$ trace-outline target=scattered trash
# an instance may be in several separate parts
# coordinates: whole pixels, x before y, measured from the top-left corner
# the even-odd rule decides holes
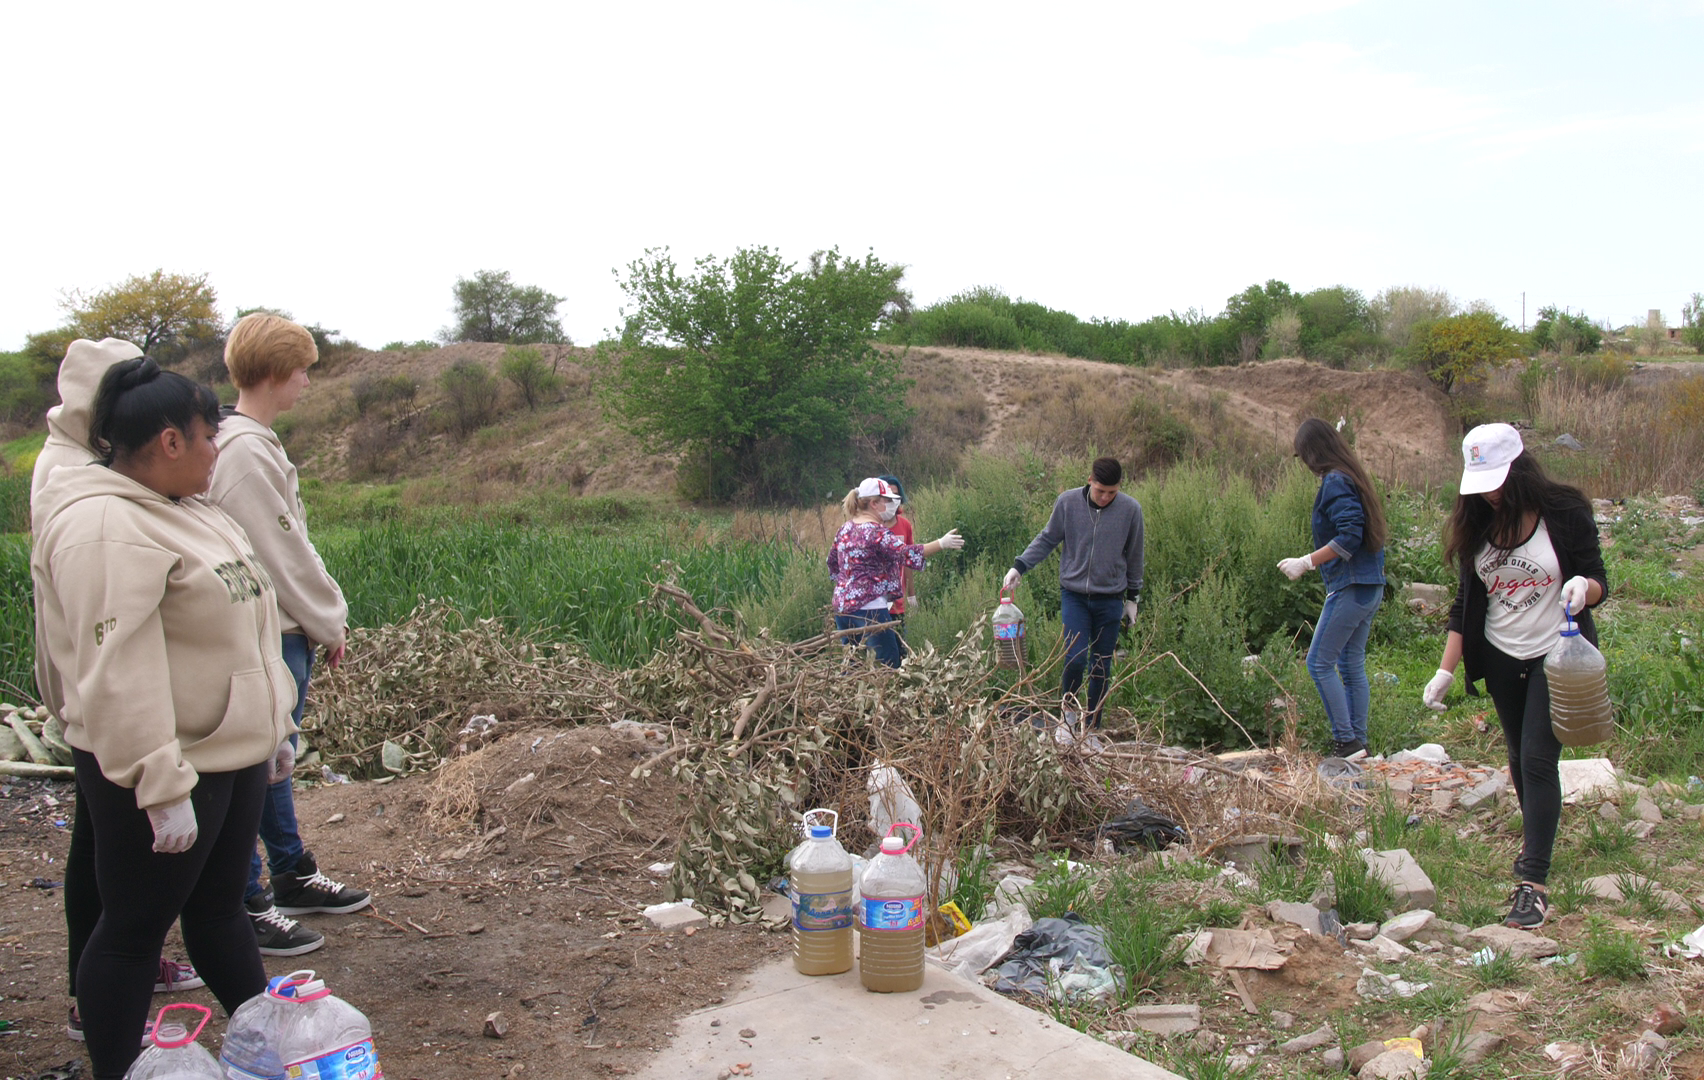
[[[928,955],[952,973],[972,980],[1012,952],[1014,941],[1033,926],[1033,920],[1026,908],[1020,904],[1012,907],[999,918],[978,923],[963,935],[944,941],[928,950]]]
[[[870,807],[869,824],[872,831],[879,838],[887,837],[895,823],[920,823],[924,815],[909,786],[893,766],[875,762],[866,784]]]
[[[327,784],[347,784],[351,782],[350,777],[344,774],[333,771],[329,765],[322,765],[320,774],[323,782]]]
[[[1389,686],[1394,686],[1400,684],[1400,678],[1396,674],[1388,672],[1377,672],[1372,677],[1372,681],[1377,684]]]
[[[28,887],[45,890],[49,890],[63,887],[63,881],[50,880],[44,877],[37,876],[30,879],[27,883]]]
[[[1364,969],[1357,983],[1357,991],[1364,999],[1373,999],[1410,998],[1430,987],[1430,983],[1416,983],[1383,974],[1373,969]]]
[[[1361,788],[1366,786],[1364,775],[1365,770],[1355,762],[1335,757],[1322,758],[1317,770],[1318,776],[1331,786],[1341,788]]]
[[[1473,953],[1469,959],[1472,966],[1479,967],[1486,966],[1494,962],[1497,954],[1492,947],[1486,946],[1477,952]]]
[[[482,735],[498,726],[499,722],[495,716],[490,714],[482,714],[472,716],[458,734],[463,735]]]
[[[1103,999],[1116,994],[1122,974],[1105,946],[1103,928],[1088,924],[1073,912],[1063,917],[1037,920],[1031,928],[1015,938],[1012,949],[995,971],[992,986],[998,992],[1011,995],[1029,995],[1059,1000]]]
[[[1413,761],[1418,761],[1433,765],[1442,765],[1450,761],[1448,753],[1441,745],[1434,743],[1425,743],[1411,749],[1400,751],[1389,756],[1387,760],[1389,764],[1401,764]]]
[[[1206,959],[1221,968],[1236,969],[1276,970],[1283,967],[1288,959],[1286,952],[1275,940],[1270,931],[1265,929],[1249,930],[1214,928],[1211,932],[1211,939],[1206,948]]]
[[[1537,960],[1540,966],[1573,966],[1577,961],[1579,956],[1577,952],[1564,955],[1554,955]]]
[[[1619,776],[1614,764],[1605,758],[1565,759],[1558,766],[1564,803],[1572,804],[1584,799],[1615,796],[1619,785]]]
[[[1704,925],[1686,934],[1678,943],[1669,944],[1664,947],[1664,955],[1670,958],[1676,958],[1697,959],[1704,955]]]
[[[1114,851],[1122,855],[1136,849],[1158,851],[1173,844],[1187,843],[1188,836],[1185,830],[1169,817],[1149,807],[1141,799],[1133,799],[1122,816],[1097,827],[1096,839],[1110,839]]]

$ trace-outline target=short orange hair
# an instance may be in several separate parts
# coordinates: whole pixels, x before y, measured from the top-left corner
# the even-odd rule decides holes
[[[248,389],[267,382],[286,379],[297,370],[310,366],[318,360],[317,347],[309,331],[288,319],[273,314],[255,313],[241,318],[233,328],[226,342],[224,360],[233,383],[240,389]]]

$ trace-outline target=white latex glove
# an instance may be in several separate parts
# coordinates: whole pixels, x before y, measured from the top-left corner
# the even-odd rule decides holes
[[[1565,582],[1561,591],[1562,601],[1568,616],[1576,615],[1585,608],[1589,592],[1590,580],[1583,576],[1575,576]]]
[[[1443,698],[1454,681],[1454,674],[1439,668],[1436,673],[1427,684],[1423,692],[1423,700],[1427,707],[1439,712],[1447,711]]]
[[[155,837],[152,850],[162,853],[182,853],[192,847],[198,837],[198,826],[191,800],[187,796],[178,802],[164,807],[146,809]]]
[[[1134,625],[1139,609],[1139,601],[1135,599],[1126,599],[1123,603],[1123,621],[1125,625]]]
[[[942,550],[958,550],[964,547],[965,542],[956,529],[952,529],[942,536],[937,542]]]
[[[1014,591],[1021,578],[1021,574],[1015,567],[1008,570],[1002,580],[1001,591],[1005,592]]]
[[[1299,580],[1315,568],[1310,554],[1309,556],[1281,560],[1277,565],[1289,580],[1294,581]]]
[[[290,739],[285,739],[278,748],[271,763],[268,780],[269,785],[289,779],[292,775],[296,760],[296,751]]]
[[[904,597],[905,606],[907,613],[911,612],[915,609],[917,602],[917,598],[914,594]]]

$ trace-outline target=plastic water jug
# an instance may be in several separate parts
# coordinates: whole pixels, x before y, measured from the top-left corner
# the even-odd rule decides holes
[[[293,996],[285,997],[273,990],[282,1004],[275,1043],[288,1080],[381,1080],[383,1075],[372,1039],[370,1023],[358,1009],[332,994],[310,970],[308,980],[295,982]]]
[[[789,888],[793,903],[793,935],[795,968],[804,975],[828,975],[849,971],[853,963],[853,860],[835,838],[833,826],[813,823],[809,837],[796,851],[789,865]]]
[[[878,992],[901,992],[917,990],[923,983],[926,881],[921,867],[909,853],[921,830],[908,823],[895,823],[894,829],[912,829],[914,836],[910,843],[893,834],[883,839],[880,853],[870,862],[861,879],[859,971],[865,989]]]
[[[297,979],[311,978],[314,973],[309,969],[271,979],[266,990],[247,1001],[232,1014],[221,1046],[219,1062],[224,1080],[284,1080],[285,1070],[276,1045],[277,1030],[281,1020],[284,999],[293,994]]]
[[[125,1080],[223,1080],[224,1076],[217,1059],[195,1042],[211,1016],[211,1010],[204,1006],[190,1003],[177,1003],[163,1007],[157,1017],[150,1045],[133,1063],[125,1075]],[[174,1010],[185,1010],[198,1015],[193,1021],[192,1029],[185,1024],[166,1018]]]
[[[1566,746],[1588,746],[1607,740],[1615,732],[1607,686],[1607,667],[1602,653],[1578,632],[1577,626],[1570,622],[1560,635],[1560,641],[1546,657],[1543,666],[1549,689],[1552,729],[1559,742]]]
[[[1027,664],[1027,654],[1025,631],[1025,616],[1015,604],[1010,591],[1002,591],[993,620],[996,667],[1022,669]]]

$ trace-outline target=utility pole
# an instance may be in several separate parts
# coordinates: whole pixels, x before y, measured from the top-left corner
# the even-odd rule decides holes
[[[1526,332],[1526,294],[1523,289],[1522,298],[1522,333]]]

